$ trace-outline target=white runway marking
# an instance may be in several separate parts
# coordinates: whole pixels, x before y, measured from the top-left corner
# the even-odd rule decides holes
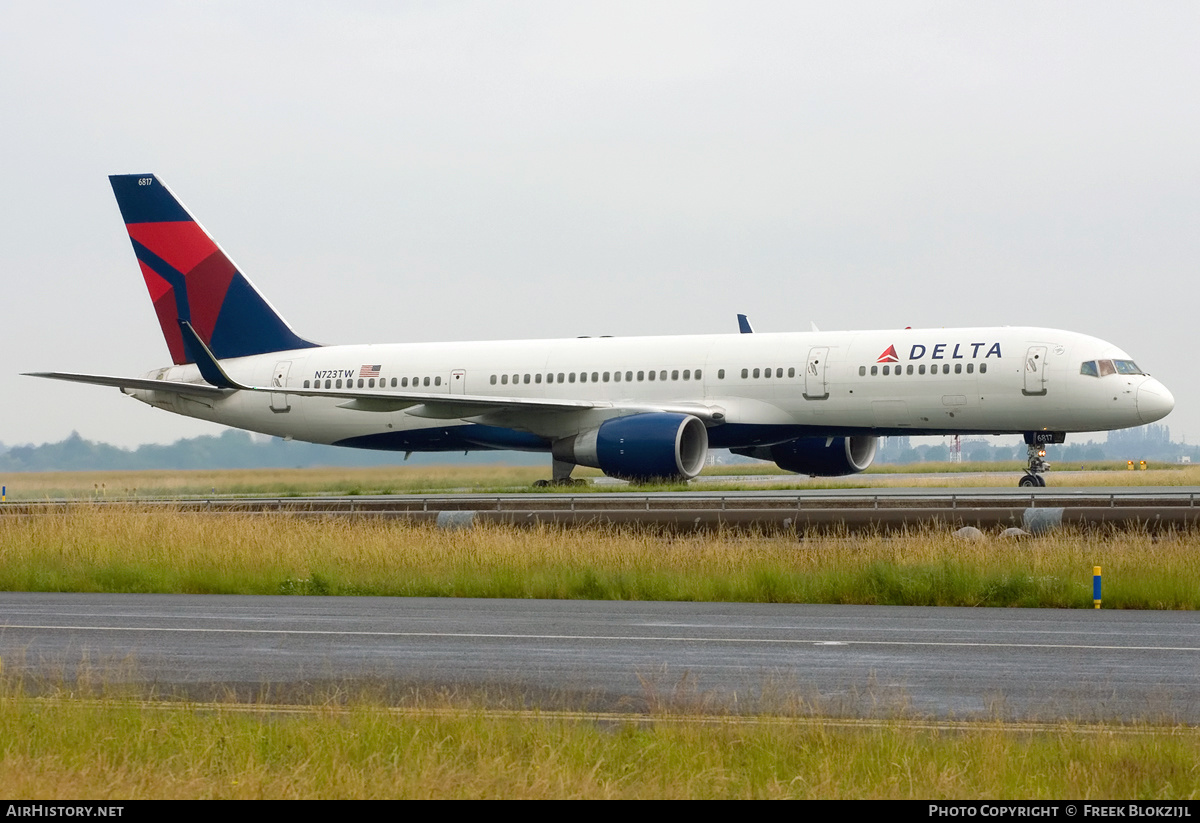
[[[696,643],[730,644],[819,645],[922,647],[1009,648],[1034,649],[1069,649],[1119,651],[1159,651],[1200,652],[1200,647],[996,642],[853,640],[832,641],[809,638],[682,637],[670,636],[521,634],[513,633],[437,632],[406,632],[334,630],[168,627],[142,627],[6,624],[1,629],[12,629],[99,632],[230,634],[365,637],[428,638],[590,641]]]

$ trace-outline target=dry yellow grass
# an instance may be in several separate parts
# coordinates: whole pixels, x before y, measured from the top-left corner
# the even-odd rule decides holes
[[[151,511],[134,506],[77,506],[54,516],[0,517],[0,588],[9,590],[432,596],[859,603],[945,605],[1090,606],[1091,567],[1105,566],[1107,606],[1131,608],[1200,608],[1200,536],[1062,532],[1020,543],[962,542],[943,528],[889,537],[871,535],[794,537],[711,534],[672,536],[636,529],[476,528],[450,531],[399,521],[321,519]]]

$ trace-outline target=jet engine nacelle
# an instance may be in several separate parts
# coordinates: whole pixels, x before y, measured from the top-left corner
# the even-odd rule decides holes
[[[596,468],[613,477],[630,480],[677,478],[689,479],[699,474],[704,464],[708,447],[707,429],[701,420],[691,415],[664,412],[639,414],[607,420],[595,429],[555,442],[552,451],[555,459]]]
[[[779,444],[745,449],[731,449],[734,453],[775,462],[782,470],[816,476],[839,476],[862,472],[871,465],[876,455],[878,438],[873,436],[829,437],[805,437]]]

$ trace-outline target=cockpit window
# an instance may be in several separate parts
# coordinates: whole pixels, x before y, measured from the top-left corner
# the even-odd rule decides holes
[[[1132,360],[1100,360],[1098,361],[1088,361],[1081,364],[1080,374],[1089,376],[1102,377],[1113,374],[1134,375],[1140,375],[1144,374]]]

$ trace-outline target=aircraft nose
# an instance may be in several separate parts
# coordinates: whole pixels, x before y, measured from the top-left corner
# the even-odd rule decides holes
[[[1157,379],[1149,378],[1138,387],[1136,398],[1136,405],[1139,418],[1145,423],[1150,423],[1165,417],[1174,407],[1174,396]]]

